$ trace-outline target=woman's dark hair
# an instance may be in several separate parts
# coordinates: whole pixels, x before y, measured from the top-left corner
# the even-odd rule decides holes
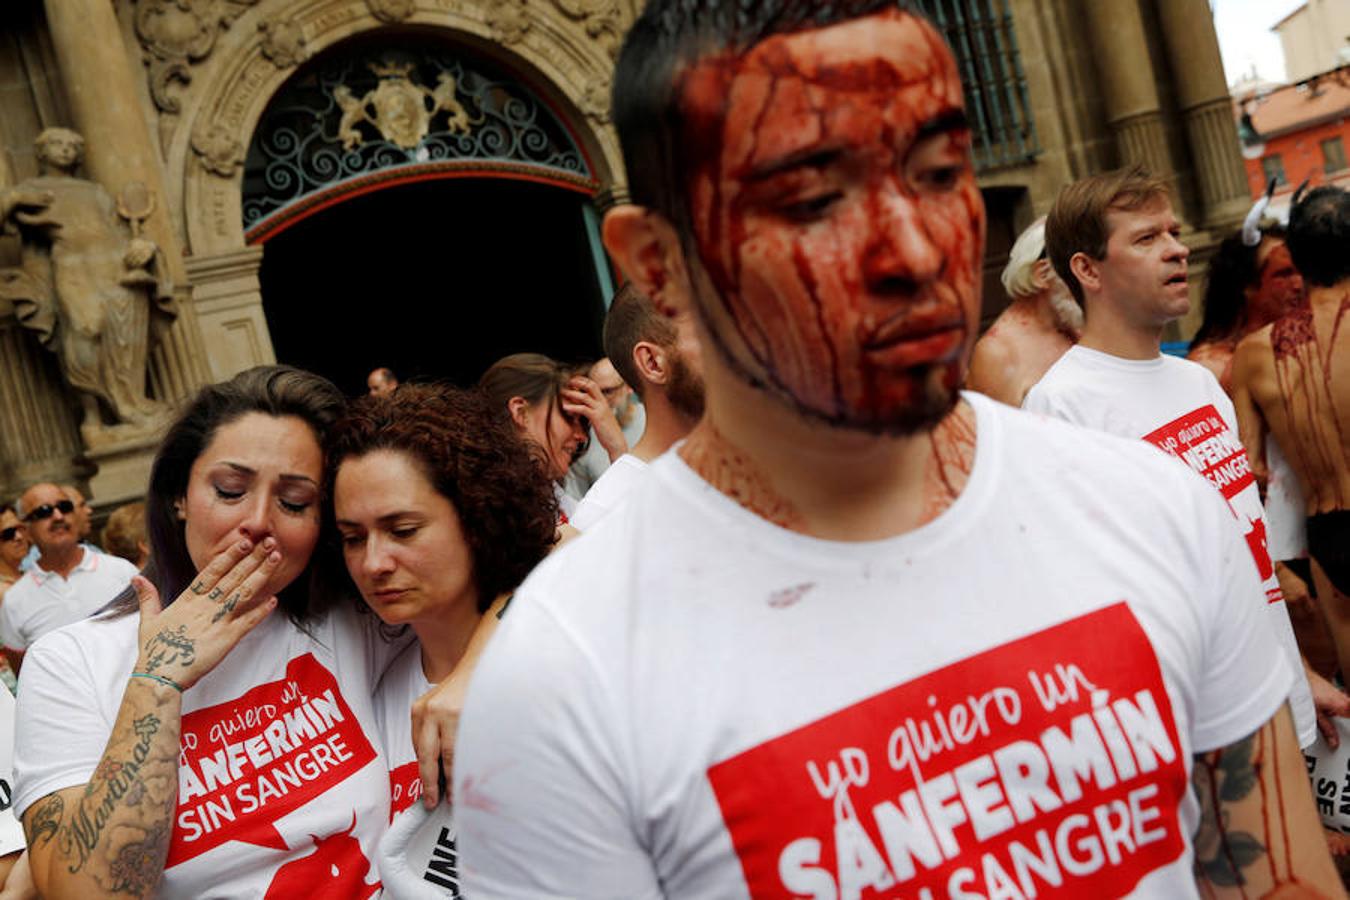
[[[336,476],[343,462],[381,449],[404,453],[418,465],[434,488],[454,505],[470,550],[479,612],[484,611],[498,595],[514,589],[548,552],[556,541],[557,504],[550,481],[536,463],[531,448],[482,393],[445,386],[406,384],[389,396],[363,396],[352,403],[346,415],[330,430],[326,443],[325,504],[329,509],[324,519],[330,522]],[[339,588],[332,593],[355,593],[336,541],[327,542],[318,567],[325,585]]]
[[[1239,230],[1225,238],[1219,245],[1208,266],[1203,297],[1203,321],[1192,341],[1193,345],[1225,340],[1234,336],[1245,322],[1246,299],[1245,290],[1256,285],[1260,274],[1258,263],[1260,244],[1253,247],[1245,246]],[[1267,238],[1284,239],[1284,229],[1276,223],[1261,228],[1262,240]]]
[[[509,410],[509,401],[515,397],[522,397],[532,406],[545,403],[549,406],[545,422],[552,420],[553,412],[559,401],[559,394],[573,373],[569,368],[545,355],[534,353],[517,353],[499,359],[479,379],[478,388],[491,405],[493,414],[514,429],[515,425]],[[552,468],[551,453],[553,447],[535,448],[534,454],[546,473]]]
[[[179,503],[186,495],[191,467],[222,427],[252,412],[277,417],[295,416],[311,428],[319,442],[345,409],[346,399],[331,382],[313,373],[286,366],[259,366],[241,373],[228,380],[202,388],[169,428],[153,461],[146,501],[146,528],[151,557],[143,574],[157,588],[162,604],[169,605],[184,591],[198,571],[188,553],[184,526],[178,514]],[[309,579],[302,576],[278,594],[279,605],[297,625],[319,610],[311,609]],[[138,609],[135,591],[129,587],[108,606],[114,614],[123,615]]]

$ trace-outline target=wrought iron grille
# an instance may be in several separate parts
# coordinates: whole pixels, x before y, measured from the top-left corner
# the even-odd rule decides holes
[[[978,170],[985,170],[1026,162],[1034,158],[1039,148],[1013,23],[1007,0],[918,0],[917,5],[927,13],[944,33],[956,56],[964,86],[966,106],[973,133],[973,155]]]
[[[444,161],[498,165],[509,171],[558,175],[575,182],[592,176],[572,137],[551,110],[521,84],[475,59],[471,61],[443,46],[390,49],[378,48],[319,62],[288,82],[271,101],[257,128],[246,158],[243,189],[243,218],[246,231],[277,211],[315,192],[370,173],[391,173]],[[457,121],[439,102],[447,93],[446,74],[454,80],[447,91],[463,114]],[[354,104],[365,104],[360,113],[350,114]]]

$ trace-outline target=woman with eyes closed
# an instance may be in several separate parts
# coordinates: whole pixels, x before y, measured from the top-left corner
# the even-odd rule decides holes
[[[369,897],[379,890],[371,859],[388,822],[389,782],[380,751],[371,698],[380,675],[406,642],[388,640],[348,603],[326,605],[309,588],[312,555],[320,536],[323,465],[320,437],[345,409],[345,399],[331,383],[311,373],[278,366],[257,368],[202,390],[168,431],[153,464],[146,503],[151,559],[143,575],[101,615],[51,633],[29,651],[18,709],[15,808],[23,818],[38,888],[49,899],[119,895],[174,897]]]
[[[561,484],[578,451],[587,439],[588,425],[613,462],[629,450],[622,429],[597,383],[588,377],[571,372],[561,364],[541,354],[519,353],[499,359],[481,377],[478,385],[494,408],[497,415],[510,421],[517,432],[535,447],[538,459],[548,477],[553,480],[560,511],[560,523],[565,524],[575,510],[577,501],[563,492]]]
[[[481,394],[446,387],[405,385],[389,396],[359,398],[329,435],[327,446],[329,484],[346,573],[378,620],[417,637],[390,665],[376,691],[376,715],[387,752],[394,824],[381,847],[380,876],[394,898],[425,896],[428,892],[459,896],[454,866],[435,864],[454,853],[451,809],[442,803],[428,816],[411,809],[423,791],[408,718],[413,702],[457,668],[490,603],[513,590],[555,543],[556,508],[551,486],[528,448]],[[419,886],[405,894],[403,883]],[[429,767],[428,781],[438,775]]]

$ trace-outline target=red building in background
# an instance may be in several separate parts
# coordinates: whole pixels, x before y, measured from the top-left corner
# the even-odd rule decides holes
[[[1250,192],[1254,199],[1263,194],[1269,178],[1276,177],[1277,189],[1271,210],[1283,217],[1293,190],[1307,178],[1310,185],[1335,184],[1350,189],[1350,164],[1346,155],[1350,144],[1350,64],[1321,74],[1298,84],[1258,90],[1252,93],[1235,97]]]

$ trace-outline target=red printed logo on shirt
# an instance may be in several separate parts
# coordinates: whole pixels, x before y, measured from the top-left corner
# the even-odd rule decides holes
[[[1119,603],[934,671],[716,764],[707,773],[753,897],[1008,897],[1071,898],[1127,894],[1148,873],[1177,859],[1185,848],[1177,811],[1188,787],[1180,740],[1155,653],[1127,604]]]
[[[421,798],[422,785],[418,763],[413,761],[397,767],[389,772],[391,792],[391,801],[390,822],[398,814],[409,808]]]
[[[1242,445],[1228,427],[1213,405],[1206,405],[1144,436],[1144,440],[1181,459],[1215,486],[1229,503],[1231,509],[1241,522],[1245,538],[1262,581],[1267,582],[1274,574],[1274,567],[1268,551],[1265,523],[1259,514],[1254,518],[1239,512],[1233,498],[1255,484],[1248,457]],[[1266,585],[1267,601],[1277,602],[1283,599],[1277,585]]]
[[[335,786],[373,760],[377,754],[342,695],[331,673],[309,653],[290,660],[283,679],[256,686],[235,700],[187,713],[182,719],[178,801],[167,867],[179,865],[232,840],[283,850],[290,849],[272,823]]]

